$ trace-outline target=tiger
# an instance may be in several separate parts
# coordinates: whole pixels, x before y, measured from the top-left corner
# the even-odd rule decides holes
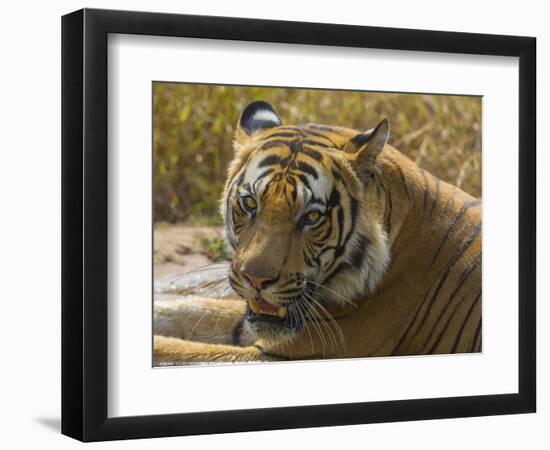
[[[198,297],[155,303],[153,359],[156,365],[214,362],[280,361],[385,356],[472,353],[482,352],[481,282],[482,270],[482,201],[432,175],[388,143],[390,128],[387,118],[368,131],[319,124],[285,125],[271,104],[255,100],[242,111],[234,135],[234,156],[229,166],[220,208],[226,241],[232,253],[227,278],[237,297],[225,300]],[[212,334],[214,326],[223,332]]]

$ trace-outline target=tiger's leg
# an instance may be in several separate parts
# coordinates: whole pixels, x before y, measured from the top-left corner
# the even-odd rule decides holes
[[[179,363],[196,362],[271,361],[298,359],[310,359],[317,356],[325,358],[331,354],[327,349],[323,329],[319,329],[319,335],[309,331],[298,338],[282,344],[260,341],[254,336],[250,335],[247,327],[242,325],[246,312],[246,302],[242,300],[233,300],[193,297],[184,299],[156,301],[154,309],[154,333],[155,337],[154,352],[155,365],[170,365]]]
[[[204,297],[193,297],[184,299],[156,301],[154,307],[154,334],[157,335],[214,344],[227,344],[252,345],[255,340],[242,329],[242,322],[246,313],[246,302],[239,300],[202,298]],[[234,337],[238,335],[238,343]]]
[[[154,365],[158,366],[198,362],[236,362],[259,361],[272,361],[274,358],[264,354],[260,348],[252,346],[244,347],[188,341],[172,337],[158,336],[154,336]]]

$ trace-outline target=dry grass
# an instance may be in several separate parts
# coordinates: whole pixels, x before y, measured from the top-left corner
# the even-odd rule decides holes
[[[232,156],[232,137],[240,112],[250,101],[262,99],[269,102],[275,107],[286,124],[313,122],[350,127],[362,130],[372,128],[384,117],[389,118],[392,129],[390,143],[417,162],[421,166],[440,178],[460,187],[476,197],[481,197],[481,99],[476,97],[379,93],[339,91],[197,85],[166,83],[155,83],[153,88],[154,128],[153,134],[155,175],[154,210],[156,221],[217,223],[218,200],[222,191],[227,166]]]

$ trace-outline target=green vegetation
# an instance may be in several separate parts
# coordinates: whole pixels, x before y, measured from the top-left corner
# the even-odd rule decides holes
[[[232,157],[232,139],[239,114],[249,102],[261,99],[269,102],[275,107],[286,124],[294,124],[312,122],[344,126],[361,130],[372,128],[384,117],[389,118],[392,129],[390,143],[413,159],[421,166],[442,179],[460,187],[476,197],[481,197],[481,97],[471,97],[379,93],[340,91],[199,85],[167,83],[155,83],[153,87],[154,205],[155,220],[172,222],[187,221],[204,224],[219,224],[217,213],[219,199],[223,188],[227,166]]]
[[[213,237],[209,238],[201,238],[200,242],[203,254],[209,258],[212,262],[227,261],[231,260],[231,256],[228,250],[224,239],[220,237]]]

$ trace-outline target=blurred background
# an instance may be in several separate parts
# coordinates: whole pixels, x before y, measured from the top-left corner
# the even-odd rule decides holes
[[[195,254],[205,256],[204,262],[227,259],[219,229],[218,202],[222,192],[227,167],[232,157],[232,138],[240,113],[248,103],[260,99],[270,102],[278,112],[284,124],[317,123],[343,126],[363,130],[376,126],[385,116],[389,119],[391,127],[390,143],[431,173],[477,197],[481,197],[481,136],[482,102],[480,97],[381,93],[323,90],[222,86],[156,82],[153,86],[154,215],[155,225],[155,264],[163,263],[185,265]]]

